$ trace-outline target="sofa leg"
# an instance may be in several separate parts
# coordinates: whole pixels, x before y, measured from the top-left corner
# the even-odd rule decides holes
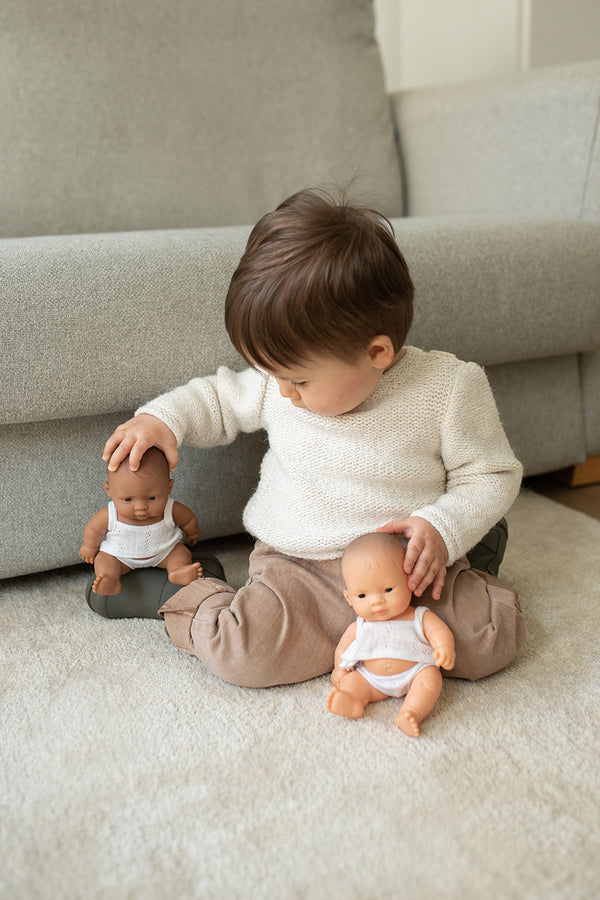
[[[584,463],[572,466],[554,473],[552,473],[553,477],[573,487],[600,483],[600,455],[589,456]]]

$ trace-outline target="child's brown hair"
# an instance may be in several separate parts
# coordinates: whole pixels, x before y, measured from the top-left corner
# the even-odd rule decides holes
[[[343,198],[337,201],[322,191],[304,190],[290,197],[273,211],[262,217],[252,230],[243,256],[231,281],[225,304],[226,327],[233,345],[249,364],[269,369],[306,363],[311,356],[331,356],[352,362],[366,350],[371,339],[377,335],[389,335],[396,353],[404,343],[412,321],[413,286],[406,263],[395,241],[390,221],[371,209],[354,207]]]

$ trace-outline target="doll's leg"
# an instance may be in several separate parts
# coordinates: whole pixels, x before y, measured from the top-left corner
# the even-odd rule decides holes
[[[167,570],[169,581],[174,584],[185,586],[189,584],[202,576],[202,566],[200,562],[193,563],[191,552],[183,543],[179,543],[158,566]]]
[[[433,600],[428,590],[418,603],[427,606],[449,626],[455,638],[456,654],[455,668],[448,672],[444,671],[444,676],[465,678],[475,680],[497,672],[513,661],[525,640],[526,628],[516,591],[498,579],[486,573],[470,569],[467,559],[463,557],[448,570],[440,601]]]
[[[312,561],[287,557],[259,543],[250,557],[249,581],[238,591],[222,581],[212,578],[198,579],[176,593],[159,611],[164,618],[168,634],[178,648],[198,657],[210,671],[229,682],[248,687],[261,687],[300,682],[332,671],[334,660],[334,652],[340,637],[355,616],[344,596],[340,560]]]
[[[327,710],[338,715],[357,719],[363,715],[365,707],[370,703],[386,699],[387,695],[370,685],[358,671],[353,670],[348,672],[330,692],[326,701]]]
[[[419,724],[429,715],[438,699],[442,689],[442,676],[440,670],[433,666],[428,666],[417,673],[411,683],[401,709],[395,719],[396,725],[410,737],[419,737]]]
[[[131,570],[115,557],[102,551],[96,555],[94,562],[94,569],[96,576],[92,586],[92,591],[96,593],[100,593],[104,595],[117,595],[121,590],[121,576]]]

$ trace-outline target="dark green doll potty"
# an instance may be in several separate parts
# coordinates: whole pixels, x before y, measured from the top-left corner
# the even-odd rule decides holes
[[[108,596],[91,591],[96,576],[93,573],[86,588],[86,600],[91,609],[98,614],[107,618],[147,618],[162,619],[157,610],[182,587],[171,583],[168,579],[166,569],[151,567],[132,570],[121,577],[122,589],[120,593]],[[226,581],[224,570],[218,559],[212,554],[204,552],[200,547],[191,548],[192,561],[201,563],[204,575]]]

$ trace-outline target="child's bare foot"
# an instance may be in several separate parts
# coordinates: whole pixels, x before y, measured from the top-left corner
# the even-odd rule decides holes
[[[415,713],[411,710],[402,708],[395,719],[395,724],[406,734],[411,737],[419,737],[420,732],[419,727],[419,722]]]
[[[327,710],[338,715],[353,718],[360,718],[363,714],[364,708],[360,701],[350,693],[334,688],[329,694],[326,701],[326,706]]]
[[[183,586],[187,585],[191,583],[202,576],[202,566],[199,562],[184,566],[168,573],[168,579],[171,583]]]
[[[105,596],[120,594],[122,587],[120,580],[113,576],[103,573],[99,573],[92,584],[92,591]]]

